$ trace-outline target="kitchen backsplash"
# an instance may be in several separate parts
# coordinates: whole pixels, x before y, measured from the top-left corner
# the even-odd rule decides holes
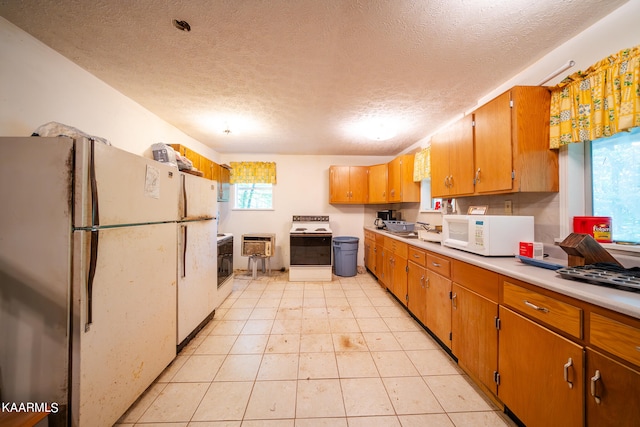
[[[530,215],[535,217],[535,240],[543,243],[552,245],[555,239],[560,237],[559,210],[559,193],[515,193],[504,195],[477,196],[455,199],[455,214],[465,214],[469,206],[484,205],[488,206],[487,214],[498,215],[505,215],[505,201],[511,201],[512,209],[512,215]],[[421,212],[419,203],[403,203],[405,204],[372,206],[367,207],[367,213],[371,215],[372,224],[377,210],[390,209],[401,211],[403,220],[410,222],[419,221],[434,225],[442,225],[441,212]]]

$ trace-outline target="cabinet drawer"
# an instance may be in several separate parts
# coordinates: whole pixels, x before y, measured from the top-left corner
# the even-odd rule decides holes
[[[451,264],[451,277],[453,281],[484,297],[497,303],[499,300],[499,293],[500,281],[497,273],[454,259]]]
[[[375,234],[375,238],[376,244],[384,245],[384,243],[386,239],[384,235],[380,233],[373,233]]]
[[[627,325],[595,313],[591,313],[590,317],[589,328],[590,333],[589,340],[591,344],[633,363],[640,366],[640,329]]]
[[[425,266],[426,260],[426,252],[422,250],[412,246],[409,246],[408,251],[408,259],[420,265]]]
[[[365,239],[368,239],[375,240],[376,235],[377,234],[369,230],[364,230],[364,235]]]
[[[577,338],[582,338],[582,309],[555,299],[521,287],[505,281],[503,284],[503,294],[504,304],[512,307],[530,316],[567,333]]]
[[[429,252],[428,251],[426,258],[426,267],[430,270],[436,272],[441,275],[447,278],[450,278],[450,267],[451,261],[447,258],[442,257]]]
[[[406,259],[408,255],[408,246],[407,244],[394,239],[393,238],[385,237],[385,241],[384,246],[389,252],[397,255]]]

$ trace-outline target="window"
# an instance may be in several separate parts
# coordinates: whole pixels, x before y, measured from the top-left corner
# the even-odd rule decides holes
[[[605,216],[612,217],[612,237],[614,241],[640,243],[640,128],[635,128],[630,132],[621,132],[611,137],[598,139],[591,142],[591,170],[592,212],[593,216]]]
[[[238,183],[234,185],[235,189],[234,208],[237,209],[255,210],[268,209],[273,209],[273,203],[272,184],[250,183]]]

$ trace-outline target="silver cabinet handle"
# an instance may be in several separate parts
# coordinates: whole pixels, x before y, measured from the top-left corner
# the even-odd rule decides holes
[[[453,293],[452,296],[452,305],[454,309],[457,309],[457,293]]]
[[[542,307],[540,307],[526,300],[523,300],[524,304],[533,309],[544,313],[548,313],[550,311],[546,308]]]
[[[597,404],[601,404],[601,397],[596,395],[596,383],[601,379],[601,375],[599,370],[595,370],[595,374],[591,379],[591,395],[594,399]]]
[[[441,264],[434,262],[432,262],[432,265],[435,267],[441,267]]]
[[[568,373],[569,369],[573,364],[572,358],[569,358],[567,363],[565,364],[564,365],[564,378],[565,382],[567,382],[570,389],[574,388],[573,387],[573,383],[568,379]]]
[[[429,277],[426,277],[425,283],[425,287],[428,288],[429,288]]]
[[[478,168],[475,175],[475,181],[476,183],[480,182],[480,173],[481,169],[479,168]]]
[[[424,290],[425,287],[425,285],[424,281],[425,277],[423,274],[420,279],[421,286]]]
[[[451,174],[449,177],[449,187],[453,187],[453,177]]]
[[[421,257],[417,254],[413,254],[414,258],[419,258]]]

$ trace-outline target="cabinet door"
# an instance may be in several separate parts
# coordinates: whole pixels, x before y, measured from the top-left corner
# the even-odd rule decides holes
[[[408,299],[407,308],[424,324],[426,324],[426,285],[426,270],[424,267],[409,260],[408,265],[407,287]]]
[[[385,274],[387,269],[387,260],[386,251],[382,244],[376,243],[376,276],[379,282],[384,289],[388,287],[386,278]]]
[[[512,174],[513,168],[511,114],[511,92],[506,92],[488,103],[477,109],[474,114],[475,120],[475,170],[476,184],[475,189],[476,193],[503,191],[512,189]]]
[[[349,202],[352,203],[365,204],[368,200],[368,167],[364,166],[353,166],[349,168]]]
[[[392,261],[391,265],[392,271],[391,275],[392,291],[400,301],[402,304],[407,305],[407,259],[397,254],[393,254],[391,257]]]
[[[496,328],[495,321],[498,314],[498,304],[454,282],[452,288],[452,333],[451,350],[458,359],[458,364],[495,394],[497,394],[497,385],[494,380],[494,374],[498,368],[498,332]]]
[[[214,166],[214,163],[206,157],[200,156],[200,169],[203,173],[203,177],[207,179],[212,180],[214,179],[214,174],[213,170]]]
[[[468,115],[452,125],[451,129],[449,159],[450,174],[449,183],[450,195],[455,196],[473,194],[474,190],[474,147],[473,124],[473,115]]]
[[[449,157],[451,134],[451,128],[448,128],[443,131],[435,135],[431,138],[430,147],[431,193],[431,197],[447,197],[450,193],[449,182],[450,168],[449,166],[450,162]]]
[[[388,202],[401,202],[401,158],[397,157],[388,163]]]
[[[584,353],[582,347],[500,305],[499,312],[500,321],[499,340],[499,376],[498,397],[523,423],[530,427],[541,426],[583,426],[584,373]]]
[[[400,176],[401,193],[400,197],[402,202],[420,202],[420,183],[413,181],[415,154],[407,154],[401,156],[401,178]]]
[[[365,259],[365,267],[375,274],[375,263],[376,259],[375,248],[375,241],[371,239],[365,239],[365,248],[364,246],[365,251],[364,255]]]
[[[229,202],[230,190],[230,170],[226,167],[220,165],[218,169],[219,182],[218,189],[218,201],[225,202]]]
[[[427,270],[426,297],[426,325],[448,348],[452,347],[450,338],[451,330],[451,280],[432,271]]]
[[[621,364],[587,347],[587,394],[586,401],[587,425],[600,427],[609,426],[629,426],[637,424],[640,419],[640,373]]]
[[[369,175],[368,179],[369,189],[369,198],[368,203],[387,203],[388,169],[387,164],[382,164],[369,167]]]
[[[348,203],[350,199],[349,196],[349,166],[330,166],[330,203]]]

